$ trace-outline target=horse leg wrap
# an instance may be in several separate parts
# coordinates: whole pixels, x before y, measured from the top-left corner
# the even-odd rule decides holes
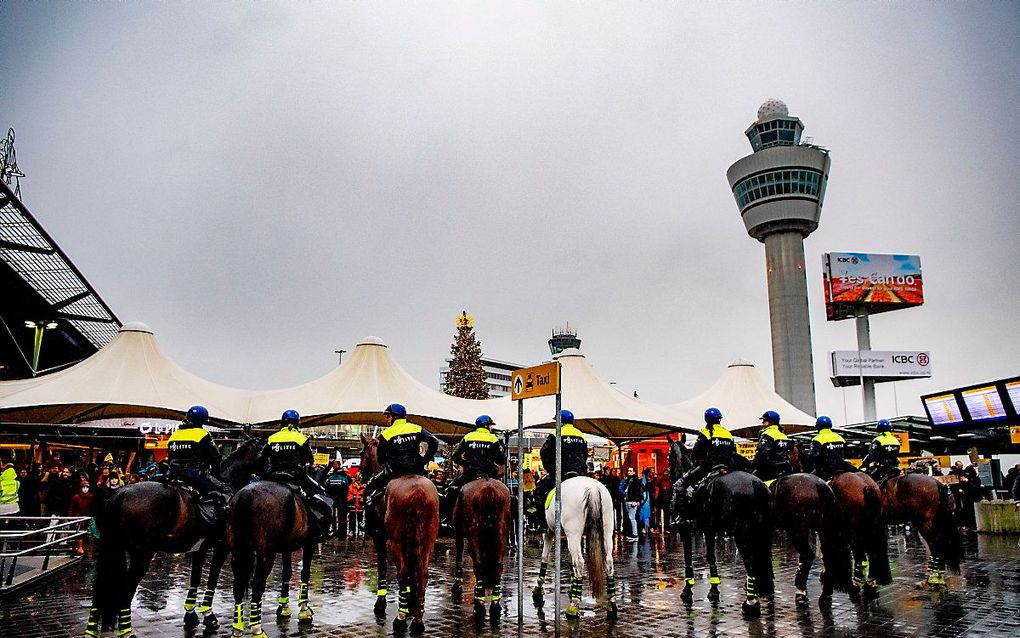
[[[538,584],[540,587],[544,585],[546,581],[548,564],[544,562],[540,565],[540,568],[538,580]]]
[[[746,576],[745,585],[745,596],[749,601],[753,600],[757,597],[755,585],[755,576]]]
[[[215,588],[210,588],[205,590],[201,605],[199,606],[198,611],[204,615],[208,614],[212,612],[212,606],[215,590]]]
[[[133,633],[131,618],[131,613],[130,608],[120,609],[118,620],[118,628],[116,634],[119,637],[127,636]]]
[[[100,621],[100,615],[98,607],[91,607],[89,613],[85,633],[86,636],[98,637],[100,633],[99,623]]]
[[[930,555],[928,563],[928,583],[931,585],[945,585],[944,572],[944,564],[941,559],[933,555]]]
[[[243,611],[243,603],[235,604],[232,626],[234,636],[240,636],[243,632],[244,628]]]
[[[580,600],[582,588],[582,580],[580,576],[571,575],[570,594],[570,598],[573,600]]]
[[[607,599],[609,603],[614,602],[616,597],[616,587],[615,576],[609,576],[606,581],[607,595]]]
[[[410,586],[406,586],[400,589],[398,597],[398,618],[402,620],[409,614],[410,594]]]
[[[492,603],[499,603],[501,599],[501,594],[502,588],[500,582],[497,582],[492,589],[491,598]]]
[[[798,562],[798,569],[795,578],[795,586],[798,591],[806,591],[808,575],[803,567],[803,563]]]
[[[722,582],[721,581],[720,577],[716,575],[717,576],[710,576],[710,577],[709,581],[711,585],[718,585]]]
[[[189,588],[187,592],[186,597],[184,604],[184,609],[186,612],[190,612],[194,610],[196,606],[197,600],[197,588]]]
[[[387,582],[385,578],[380,578],[378,584],[377,597],[383,597],[387,595],[388,591],[387,586]]]
[[[249,602],[249,614],[248,618],[249,628],[253,636],[261,634],[262,614],[261,602]]]
[[[289,607],[289,596],[278,596],[278,604],[279,606],[277,612],[278,617],[287,618],[291,616],[291,611]]]
[[[307,606],[308,602],[308,583],[302,582],[299,588],[299,595],[298,602],[299,606]]]
[[[483,585],[480,581],[476,581],[474,589],[474,596],[475,602],[484,603],[485,599],[485,590]]]

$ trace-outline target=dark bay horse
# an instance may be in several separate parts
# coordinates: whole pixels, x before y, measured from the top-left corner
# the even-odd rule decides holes
[[[773,524],[776,529],[784,530],[799,555],[798,570],[795,579],[795,604],[800,607],[808,606],[807,581],[816,554],[814,538],[816,534],[821,548],[824,570],[821,575],[823,590],[819,598],[819,606],[824,609],[831,606],[833,590],[848,591],[851,586],[851,559],[849,547],[843,533],[842,513],[831,488],[824,480],[812,474],[794,473],[771,482]]]
[[[462,594],[463,570],[462,562],[464,545],[466,540],[475,578],[474,593],[474,615],[476,619],[483,619],[486,613],[485,602],[491,595],[491,601],[488,612],[491,621],[496,622],[500,616],[501,582],[507,548],[511,498],[509,490],[502,481],[492,478],[480,478],[467,482],[462,489],[460,498],[454,507],[452,518],[455,534],[456,557],[453,595],[459,601]]]
[[[289,591],[292,574],[292,552],[302,549],[302,564],[298,603],[299,609],[298,616],[299,624],[311,623],[314,614],[309,605],[308,590],[312,561],[317,545],[317,537],[312,515],[306,502],[292,487],[268,479],[247,485],[236,493],[230,502],[227,520],[227,543],[232,555],[234,611],[232,625],[233,636],[238,637],[244,634],[243,602],[250,582],[251,592],[247,622],[253,638],[264,638],[266,634],[262,628],[262,600],[268,576],[272,570],[277,554],[282,554],[281,588],[276,613],[278,623],[291,618]]]
[[[379,581],[375,611],[379,615],[385,614],[386,602],[386,563],[387,553],[392,556],[396,568],[399,591],[398,598],[398,613],[393,625],[395,631],[401,632],[407,629],[412,599],[414,600],[413,619],[410,625],[411,634],[424,634],[425,626],[423,620],[428,571],[438,534],[438,493],[433,483],[423,476],[406,475],[393,478],[387,485],[384,496],[374,505],[381,511],[382,531],[374,535],[373,540],[377,555]],[[362,435],[361,470],[365,476],[375,475],[381,468],[378,459],[378,439]]]
[[[881,487],[883,514],[887,524],[911,523],[929,547],[928,586],[941,587],[945,585],[944,572],[947,566],[952,572],[958,572],[963,551],[959,531],[953,519],[954,504],[953,497],[948,488],[931,477],[919,474],[907,474],[888,479]]]
[[[133,635],[131,623],[131,601],[156,552],[180,553],[189,551],[201,543],[200,549],[192,554],[192,566],[189,590],[185,603],[185,626],[195,626],[199,620],[196,612],[197,592],[208,545],[212,544],[214,551],[207,587],[200,609],[204,614],[206,627],[214,630],[219,624],[212,610],[212,601],[220,569],[227,555],[222,530],[209,530],[201,525],[192,493],[186,489],[154,481],[147,481],[126,486],[118,491],[109,499],[96,517],[100,535],[93,599],[86,630],[86,635],[99,635],[101,626],[108,627],[116,614],[117,635],[123,637]],[[224,460],[219,477],[233,489],[238,489],[248,481],[253,470],[257,467],[261,441],[249,438]]]
[[[683,527],[679,530],[684,546],[685,584],[680,597],[689,606],[693,601],[694,570],[693,565],[693,537],[695,532],[704,532],[706,544],[706,555],[710,572],[710,588],[708,599],[714,603],[719,601],[720,595],[718,585],[720,581],[715,554],[716,535],[720,532],[730,534],[735,540],[745,568],[745,599],[742,604],[742,611],[748,618],[760,615],[760,596],[771,596],[774,592],[774,576],[772,564],[772,528],[770,491],[760,479],[742,471],[733,471],[710,478],[702,489],[703,493],[694,502],[702,506],[695,517],[695,528]],[[675,462],[671,453],[671,474]]]
[[[888,556],[886,524],[884,520],[880,487],[864,472],[842,472],[834,476],[829,483],[843,513],[844,529],[855,562],[853,574],[854,584],[863,587],[864,593],[870,596],[877,594],[877,585],[889,584],[892,580]]]

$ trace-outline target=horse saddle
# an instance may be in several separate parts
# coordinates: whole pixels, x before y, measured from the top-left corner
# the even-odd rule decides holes
[[[552,504],[555,498],[556,490],[554,486],[546,497],[544,505],[544,509],[548,509]],[[561,484],[568,480],[582,475],[574,472],[571,472],[561,477]]]

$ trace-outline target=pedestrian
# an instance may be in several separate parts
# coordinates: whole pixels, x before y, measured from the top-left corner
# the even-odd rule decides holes
[[[625,540],[633,542],[638,540],[637,513],[644,497],[644,493],[641,482],[636,473],[635,468],[632,466],[627,468],[627,477],[621,482],[620,491],[623,497],[627,513],[628,527],[625,531]]]
[[[47,489],[45,500],[46,509],[49,516],[63,517],[67,515],[71,499],[74,493],[70,469],[62,466],[56,474],[51,473],[46,477]]]
[[[1020,463],[1013,465],[1013,467],[1009,468],[1003,479],[1003,487],[1007,494],[1012,494],[1014,483],[1020,473]]]
[[[91,491],[91,486],[89,482],[83,479],[80,483],[78,490],[72,498],[70,504],[68,515],[72,517],[87,517],[91,518],[93,515],[93,504],[95,496]],[[84,554],[84,542],[82,538],[79,538],[76,543],[75,554],[80,555]]]
[[[611,496],[614,508],[615,530],[618,533],[622,533],[624,528],[625,513],[623,496],[620,490],[621,482],[618,469],[614,467],[608,470],[605,477],[605,485]]]
[[[19,503],[19,497],[20,481],[12,463],[7,462],[0,465],[0,516],[5,517],[18,515],[20,510]],[[0,530],[12,528],[11,519],[0,520]]]
[[[325,480],[326,495],[333,501],[333,518],[330,534],[342,539],[347,537],[348,495],[351,482],[350,476],[342,466],[342,461],[336,458],[332,463]]]
[[[642,470],[641,479],[642,499],[639,511],[639,537],[646,537],[651,528],[651,511],[654,488],[654,483],[651,476],[651,471],[648,467]]]
[[[670,519],[669,509],[669,505],[672,489],[672,482],[671,482],[668,469],[665,469],[660,472],[655,484],[655,508],[657,512],[657,518],[656,527],[660,527],[664,530]]]

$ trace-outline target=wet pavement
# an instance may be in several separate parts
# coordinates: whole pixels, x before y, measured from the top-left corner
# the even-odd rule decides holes
[[[688,608],[680,602],[682,546],[655,537],[639,543],[618,542],[615,556],[620,610],[618,621],[609,622],[586,592],[580,621],[560,623],[561,635],[575,637],[704,636],[801,637],[862,636],[886,638],[930,636],[1016,636],[1020,630],[1020,552],[1016,537],[971,536],[966,540],[967,556],[960,574],[947,575],[947,591],[934,593],[917,585],[924,577],[925,549],[914,534],[890,536],[894,583],[883,588],[878,599],[862,605],[837,592],[830,610],[822,613],[815,602],[820,589],[816,570],[809,583],[812,606],[801,611],[793,604],[796,555],[777,540],[774,557],[777,577],[775,603],[764,608],[761,618],[749,622],[740,615],[743,570],[732,542],[719,545],[719,563],[723,579],[721,603],[713,606],[705,598],[709,586],[703,555],[696,557],[698,576],[694,604]],[[392,622],[396,609],[392,567],[390,575],[391,591],[387,618],[380,625],[373,612],[377,577],[372,547],[357,540],[326,542],[313,565],[310,597],[315,616],[312,626],[299,627],[296,618],[279,626],[273,617],[278,582],[271,583],[264,599],[266,630],[270,637],[337,638],[393,635]],[[427,596],[426,635],[448,638],[474,638],[555,635],[551,592],[540,610],[531,602],[530,587],[537,579],[540,545],[536,537],[526,549],[524,622],[517,625],[516,581],[512,573],[504,574],[504,615],[496,625],[475,626],[469,597],[473,583],[466,578],[463,603],[452,599],[453,550],[449,539],[441,539],[433,562]],[[89,560],[42,585],[0,603],[0,636],[7,638],[56,638],[82,635],[89,605],[88,597],[94,572]],[[136,635],[186,637],[182,619],[189,564],[181,556],[160,556],[141,585],[132,607]],[[231,607],[229,562],[213,605],[223,624],[215,636],[228,637]],[[272,578],[275,582],[280,575],[279,560]],[[296,583],[290,595],[296,602]]]

